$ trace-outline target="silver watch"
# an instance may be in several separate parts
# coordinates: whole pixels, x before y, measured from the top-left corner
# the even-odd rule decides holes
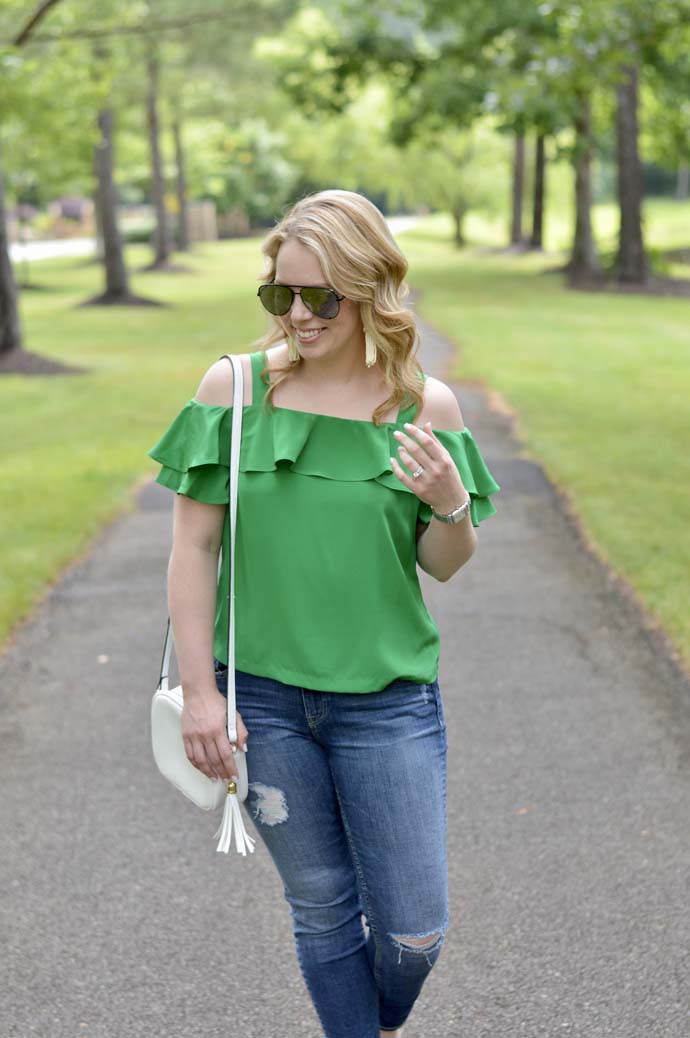
[[[432,515],[439,521],[450,524],[457,524],[463,520],[469,513],[471,500],[469,496],[467,500],[448,514],[439,514],[432,508]]]

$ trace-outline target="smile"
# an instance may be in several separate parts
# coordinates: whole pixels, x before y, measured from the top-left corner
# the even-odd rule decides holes
[[[311,342],[318,338],[326,328],[322,328],[320,329],[314,330],[307,332],[296,332],[297,336],[301,342]]]

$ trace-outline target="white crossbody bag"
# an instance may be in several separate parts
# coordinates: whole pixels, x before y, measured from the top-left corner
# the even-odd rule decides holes
[[[246,832],[239,802],[246,800],[248,789],[246,753],[237,748],[235,675],[234,570],[236,519],[243,402],[243,370],[239,358],[226,354],[232,365],[234,378],[229,477],[229,577],[228,600],[229,625],[228,633],[227,733],[238,772],[238,783],[208,777],[195,767],[187,757],[181,731],[183,696],[182,685],[169,689],[169,668],[173,637],[169,616],[158,687],[153,696],[151,708],[151,735],[154,760],[161,773],[181,792],[203,810],[212,811],[224,804],[223,816],[215,836],[219,838],[217,851],[227,853],[234,837],[236,850],[243,855],[254,851],[255,840]],[[219,559],[219,578],[222,564]]]

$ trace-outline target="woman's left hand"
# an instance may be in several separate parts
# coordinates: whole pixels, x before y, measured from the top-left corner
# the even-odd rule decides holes
[[[422,429],[410,423],[405,423],[406,435],[396,430],[394,434],[400,445],[399,450],[400,459],[409,471],[404,469],[395,457],[390,459],[394,473],[402,483],[440,514],[448,514],[465,502],[469,495],[461,480],[458,470],[450,454],[434,434],[430,421]],[[414,480],[410,474],[421,466],[424,470]]]

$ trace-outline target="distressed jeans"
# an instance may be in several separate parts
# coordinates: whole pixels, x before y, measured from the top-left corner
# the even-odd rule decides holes
[[[249,787],[244,805],[280,875],[290,912],[297,955],[304,981],[327,1038],[379,1038],[380,1028],[393,1030],[405,1023],[438,956],[449,923],[446,845],[446,727],[438,681],[428,685],[396,680],[380,691],[362,694],[310,690],[236,670],[236,704],[249,733],[247,760]],[[227,668],[214,659],[217,688],[227,697]]]

